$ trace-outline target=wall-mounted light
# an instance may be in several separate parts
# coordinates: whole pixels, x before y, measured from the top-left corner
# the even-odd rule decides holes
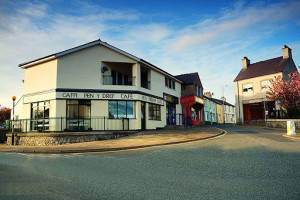
[[[101,71],[103,73],[109,70],[108,69],[106,66],[102,66]]]

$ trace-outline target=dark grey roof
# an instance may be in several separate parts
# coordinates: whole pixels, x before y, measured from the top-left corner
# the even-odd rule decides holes
[[[228,102],[213,98],[210,98],[206,96],[203,96],[203,97],[212,101],[218,104],[223,105],[223,101],[225,106],[226,105],[230,106],[235,107],[235,106],[229,103]]]
[[[288,58],[284,59],[283,58],[282,56],[274,58],[268,60],[262,61],[256,63],[250,64],[247,68],[243,68],[239,73],[235,79],[234,82],[246,79],[262,76],[276,73],[281,72],[282,72],[288,60]]]
[[[175,77],[183,82],[183,84],[187,85],[192,84],[193,84],[198,75],[198,73],[196,72],[187,74],[176,75]]]
[[[223,105],[223,101],[224,102],[224,105],[233,106],[233,107],[235,106],[225,101],[220,100],[220,99],[211,98],[212,100],[219,104]]]

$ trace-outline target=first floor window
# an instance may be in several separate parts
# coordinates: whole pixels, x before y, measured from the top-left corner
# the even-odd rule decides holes
[[[270,80],[263,80],[265,81],[261,81],[261,89],[263,90],[267,90],[271,85],[271,84]]]
[[[109,118],[111,119],[128,118],[135,118],[135,106],[134,101],[109,101]]]
[[[247,84],[243,84],[242,86],[243,90],[243,92],[249,92],[249,91],[253,92],[253,84],[251,83]]]
[[[149,120],[161,120],[161,106],[159,105],[149,103]]]

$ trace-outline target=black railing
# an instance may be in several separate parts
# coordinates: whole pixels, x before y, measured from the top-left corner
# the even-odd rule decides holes
[[[103,75],[102,78],[102,84],[105,85],[117,85],[134,86],[135,84],[135,76],[125,76],[121,78],[117,78],[116,76],[107,75]]]
[[[10,129],[12,132],[12,125],[14,122],[14,132],[18,133],[37,132],[52,132],[75,131],[111,131],[109,130],[116,131],[121,131],[130,130],[129,123],[130,119],[126,118],[114,119],[109,118],[100,116],[101,117],[81,118],[74,118],[56,117],[45,119],[18,119],[10,122]]]

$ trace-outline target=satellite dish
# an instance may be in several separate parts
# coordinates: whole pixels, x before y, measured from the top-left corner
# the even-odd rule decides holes
[[[102,66],[101,71],[103,73],[109,70],[108,69],[106,66]]]

